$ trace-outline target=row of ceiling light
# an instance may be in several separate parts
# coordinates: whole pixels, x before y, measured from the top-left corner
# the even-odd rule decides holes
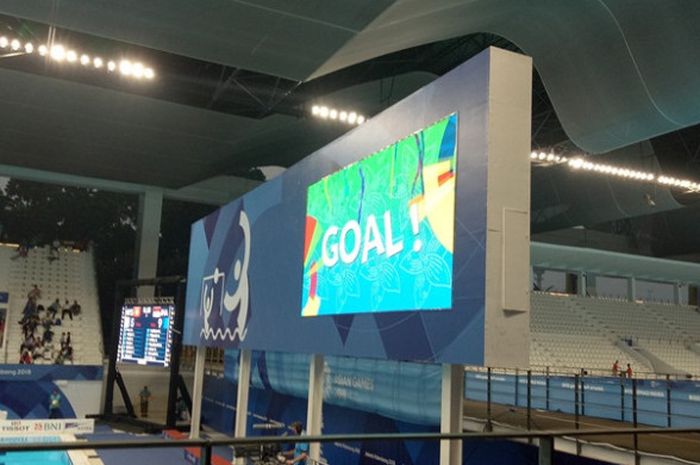
[[[663,175],[657,175],[653,173],[644,171],[636,170],[604,164],[590,162],[580,157],[569,158],[551,153],[539,152],[534,151],[530,154],[530,158],[533,163],[554,164],[561,164],[566,163],[571,169],[587,171],[646,182],[655,182],[662,185],[686,190],[692,192],[700,192],[700,183],[685,179],[680,179]]]
[[[311,112],[313,116],[323,119],[335,120],[349,124],[355,124],[359,125],[364,123],[366,121],[366,117],[353,111],[338,110],[334,108],[330,108],[326,106],[312,105]]]
[[[10,52],[32,54],[36,51],[41,56],[46,56],[57,62],[78,63],[86,67],[91,67],[97,69],[106,69],[107,72],[119,72],[122,76],[138,79],[152,80],[155,76],[154,70],[140,62],[133,62],[127,59],[115,60],[110,59],[106,60],[98,56],[93,56],[70,49],[58,44],[53,45],[50,47],[43,44],[36,47],[30,42],[23,43],[17,39],[10,39],[5,36],[0,36],[0,50],[9,48]]]

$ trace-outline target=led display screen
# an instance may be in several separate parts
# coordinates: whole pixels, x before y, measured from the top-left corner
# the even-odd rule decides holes
[[[127,304],[122,307],[117,362],[154,366],[167,367],[170,363],[172,339],[171,329],[174,316],[174,304],[165,304],[131,305]]]
[[[452,308],[452,284],[457,146],[457,114],[452,114],[374,154],[325,177],[308,187],[304,239],[301,315],[307,317],[317,316],[416,310],[443,310]]]

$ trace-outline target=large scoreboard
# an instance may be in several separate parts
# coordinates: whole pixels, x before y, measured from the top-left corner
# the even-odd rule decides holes
[[[168,367],[170,363],[172,340],[172,326],[174,322],[175,307],[173,302],[166,302],[157,303],[125,303],[121,312],[121,317],[117,361],[123,363],[132,363],[142,365]]]

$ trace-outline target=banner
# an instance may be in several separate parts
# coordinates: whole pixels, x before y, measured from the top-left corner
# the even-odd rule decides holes
[[[94,433],[94,419],[71,419],[67,420],[57,419],[49,420],[22,420],[0,421],[0,435],[20,435],[24,436],[29,435],[78,434],[90,434]]]
[[[39,365],[17,364],[10,364],[8,365],[0,365],[0,382],[5,381],[43,381],[66,380],[81,380],[102,381],[103,367],[96,365]]]
[[[487,354],[493,362],[517,364],[526,352],[528,322],[526,310],[517,303],[527,301],[527,286],[512,285],[515,276],[527,284],[529,253],[527,209],[507,208],[509,198],[527,199],[530,187],[518,177],[499,189],[498,166],[528,164],[530,109],[500,108],[509,123],[489,133],[495,70],[504,63],[518,62],[526,82],[531,74],[528,58],[490,48],[324,147],[276,177],[192,225],[183,336],[183,342],[189,345],[400,360],[482,365]],[[525,121],[524,143],[498,153],[500,165],[489,162],[489,141],[499,130],[521,126]],[[515,239],[500,232],[504,224],[487,227],[487,218],[494,222],[503,217]],[[500,277],[512,284],[501,294]],[[492,188],[499,193],[487,203],[487,191]],[[491,274],[487,307],[487,263]],[[487,232],[493,236],[491,248],[486,247]],[[487,215],[487,206],[499,212]],[[498,271],[507,264],[507,273]]]

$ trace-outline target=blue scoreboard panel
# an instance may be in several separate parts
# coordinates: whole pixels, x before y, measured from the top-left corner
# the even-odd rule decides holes
[[[132,363],[142,365],[167,367],[170,363],[172,339],[171,325],[174,317],[174,304],[163,304],[133,305],[127,304],[122,307],[117,361],[123,363]]]

